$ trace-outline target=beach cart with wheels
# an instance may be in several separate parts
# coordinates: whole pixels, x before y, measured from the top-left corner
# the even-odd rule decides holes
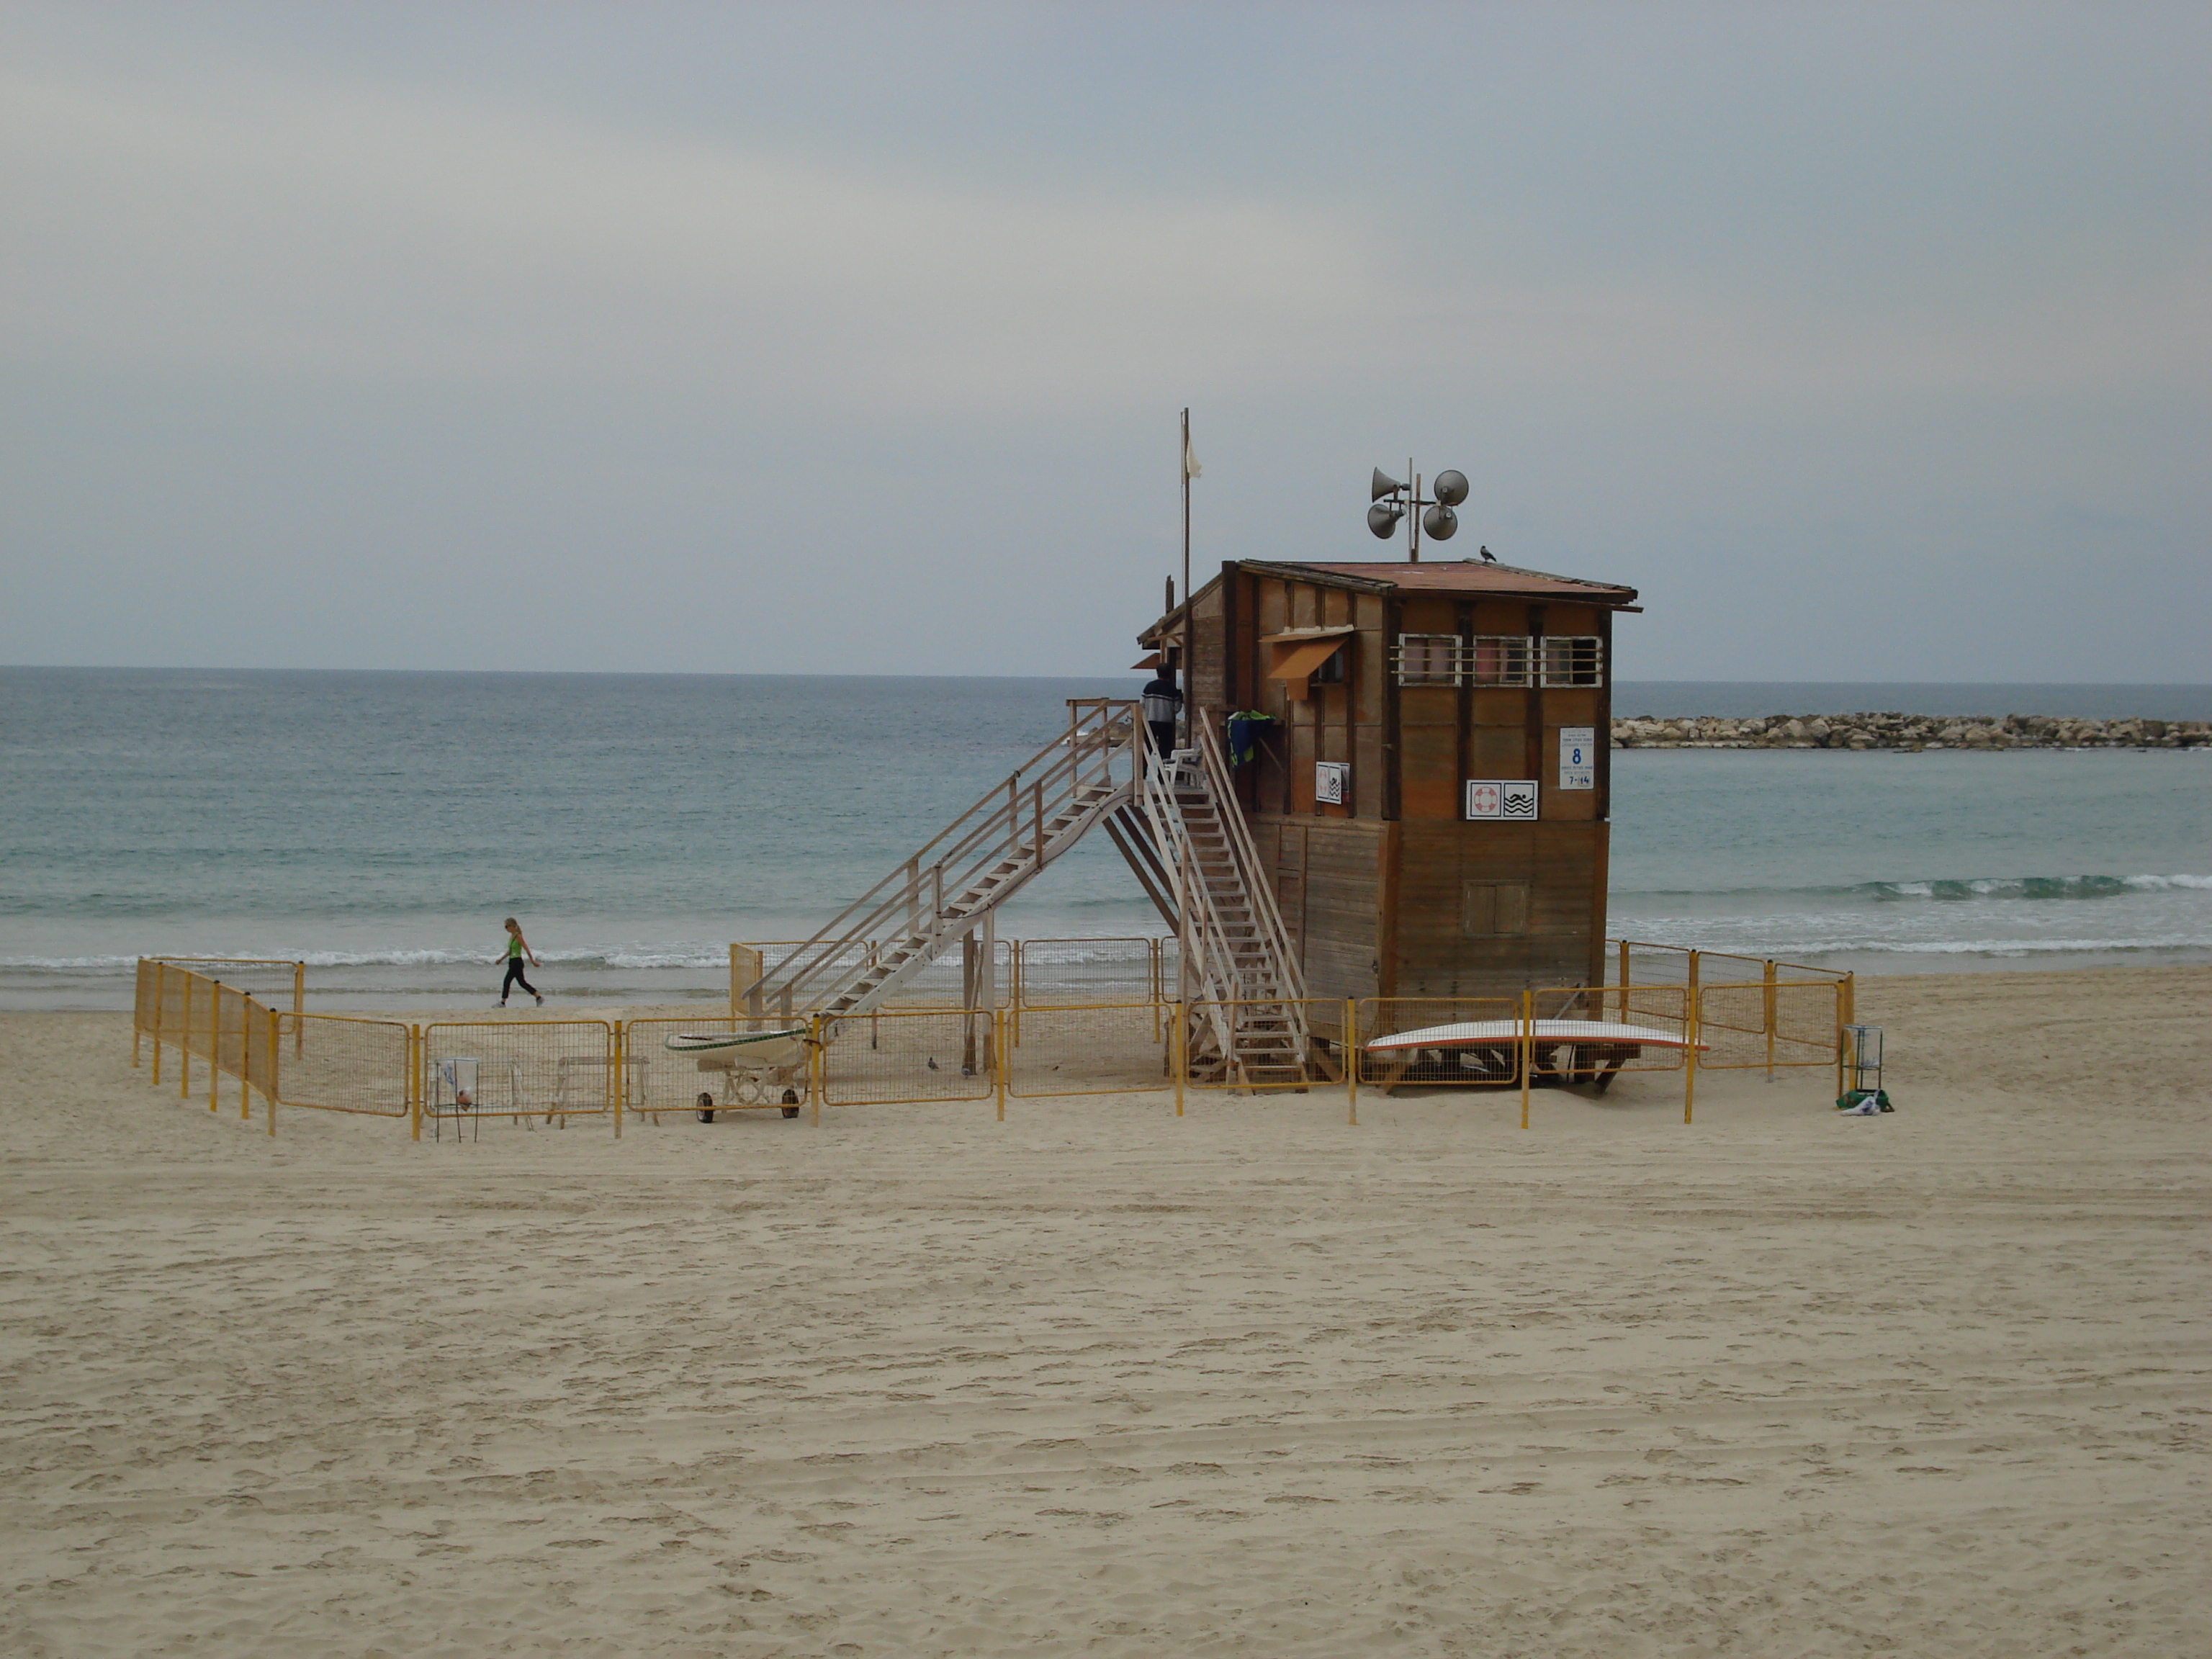
[[[720,1080],[700,1091],[696,1106],[700,1122],[712,1122],[716,1110],[779,1108],[786,1119],[798,1117],[807,1085],[808,1046],[805,1027],[795,1026],[760,1031],[674,1034],[665,1040],[663,1046],[670,1054],[691,1056],[698,1072]]]

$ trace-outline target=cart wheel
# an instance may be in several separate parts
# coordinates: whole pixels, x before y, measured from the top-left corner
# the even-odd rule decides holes
[[[799,1115],[800,1109],[797,1091],[787,1088],[782,1093],[781,1115],[787,1119],[794,1119]]]
[[[697,1121],[709,1125],[714,1121],[714,1099],[710,1092],[702,1091],[697,1097]]]

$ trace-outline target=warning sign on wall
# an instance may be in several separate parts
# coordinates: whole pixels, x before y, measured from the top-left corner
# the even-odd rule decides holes
[[[1316,799],[1317,803],[1344,805],[1348,787],[1350,763],[1322,762],[1316,764]]]
[[[1533,780],[1470,780],[1465,783],[1465,817],[1470,820],[1512,820],[1532,821],[1539,817],[1538,783]]]
[[[1592,726],[1564,726],[1559,729],[1559,787],[1564,790],[1594,790],[1595,787],[1595,728]]]

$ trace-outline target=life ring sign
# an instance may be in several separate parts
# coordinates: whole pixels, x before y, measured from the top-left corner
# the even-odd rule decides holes
[[[1464,817],[1468,820],[1534,821],[1539,817],[1539,787],[1536,780],[1469,780],[1465,782]]]

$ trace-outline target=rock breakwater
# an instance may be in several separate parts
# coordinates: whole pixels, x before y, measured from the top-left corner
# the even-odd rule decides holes
[[[2105,748],[2167,749],[2212,746],[2212,723],[2137,719],[2096,720],[2043,715],[1928,716],[1892,712],[1810,715],[1776,715],[1747,718],[1629,716],[1613,720],[1612,738],[1614,748],[1749,748],[1884,750]]]

